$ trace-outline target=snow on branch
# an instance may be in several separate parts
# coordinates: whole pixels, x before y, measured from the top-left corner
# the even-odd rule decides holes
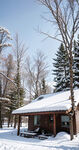
[[[0,102],[5,101],[10,102],[10,99],[4,97],[0,97]]]
[[[0,47],[8,47],[13,45],[5,43],[4,44],[0,44]]]
[[[9,31],[3,27],[0,26],[0,54],[2,50],[6,47],[13,46],[7,41],[12,40],[11,36]],[[8,42],[8,43],[7,44],[7,42]]]
[[[1,75],[3,76],[8,80],[13,83],[16,88],[17,88],[17,87],[13,80],[12,80],[4,74],[5,73],[0,72]]]
[[[10,35],[10,31],[9,33],[8,29],[5,28],[0,26],[0,33],[3,33],[4,32],[8,34],[9,35]]]

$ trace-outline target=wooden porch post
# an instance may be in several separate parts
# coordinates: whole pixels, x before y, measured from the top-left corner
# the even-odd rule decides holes
[[[54,136],[56,136],[56,114],[54,114],[53,117],[53,128]]]
[[[21,116],[19,114],[18,119],[18,127],[17,132],[17,136],[19,136],[20,132],[20,126],[21,120]]]

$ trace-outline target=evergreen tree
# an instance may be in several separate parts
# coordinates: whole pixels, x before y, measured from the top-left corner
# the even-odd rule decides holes
[[[21,86],[20,80],[20,76],[21,75],[17,74],[14,80],[16,85],[16,89],[14,86],[13,90],[10,91],[9,98],[11,101],[10,106],[9,104],[9,109],[7,114],[8,116],[8,128],[10,123],[12,124],[12,119],[13,121],[12,116],[13,118],[12,113],[12,111],[18,108],[23,105],[23,100],[25,96],[25,92],[23,88]]]
[[[68,90],[70,86],[69,73],[69,63],[67,51],[65,49],[63,44],[61,42],[61,44],[58,51],[57,50],[56,57],[58,58],[54,59],[53,59],[54,61],[53,65],[55,69],[53,71],[53,75],[55,75],[54,80],[56,84],[55,85],[55,92],[64,91]]]
[[[15,96],[16,101],[15,104],[16,102],[15,108],[17,108],[23,105],[23,101],[25,93],[25,92],[21,85],[21,81],[19,71],[16,75],[15,79],[14,79],[16,86],[16,87],[12,94],[13,96],[13,100]]]
[[[79,88],[79,36],[78,34],[78,38],[77,43],[75,40],[74,45],[74,86],[75,88]]]

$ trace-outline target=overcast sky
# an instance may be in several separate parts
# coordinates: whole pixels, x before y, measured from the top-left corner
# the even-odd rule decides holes
[[[2,26],[8,29],[13,37],[16,32],[18,32],[21,40],[25,43],[26,47],[28,46],[29,47],[28,51],[30,55],[31,53],[33,56],[38,49],[42,51],[43,51],[47,58],[47,61],[50,67],[50,73],[49,80],[50,78],[52,82],[52,75],[51,77],[52,71],[52,58],[56,57],[55,56],[56,51],[57,51],[60,44],[60,43],[56,41],[51,39],[43,40],[45,37],[34,30],[39,26],[40,29],[44,31],[50,32],[52,34],[53,31],[54,33],[55,28],[51,25],[41,18],[41,15],[45,16],[48,12],[48,10],[42,6],[37,3],[36,0],[0,0],[0,26]]]

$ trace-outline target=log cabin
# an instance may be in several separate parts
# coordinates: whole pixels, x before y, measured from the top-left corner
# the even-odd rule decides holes
[[[33,131],[38,128],[40,128],[42,132],[54,135],[55,137],[57,133],[63,131],[70,133],[71,127],[71,117],[73,114],[73,124],[74,134],[75,134],[79,133],[79,89],[75,90],[74,91],[74,96],[75,102],[74,113],[72,113],[72,108],[70,96],[70,91],[60,92],[51,94],[41,95],[30,103],[20,108],[13,111],[12,114],[16,116],[17,114],[18,118],[18,126],[17,135],[21,134],[20,133],[20,127],[21,117],[24,116],[28,116],[28,130]]]

